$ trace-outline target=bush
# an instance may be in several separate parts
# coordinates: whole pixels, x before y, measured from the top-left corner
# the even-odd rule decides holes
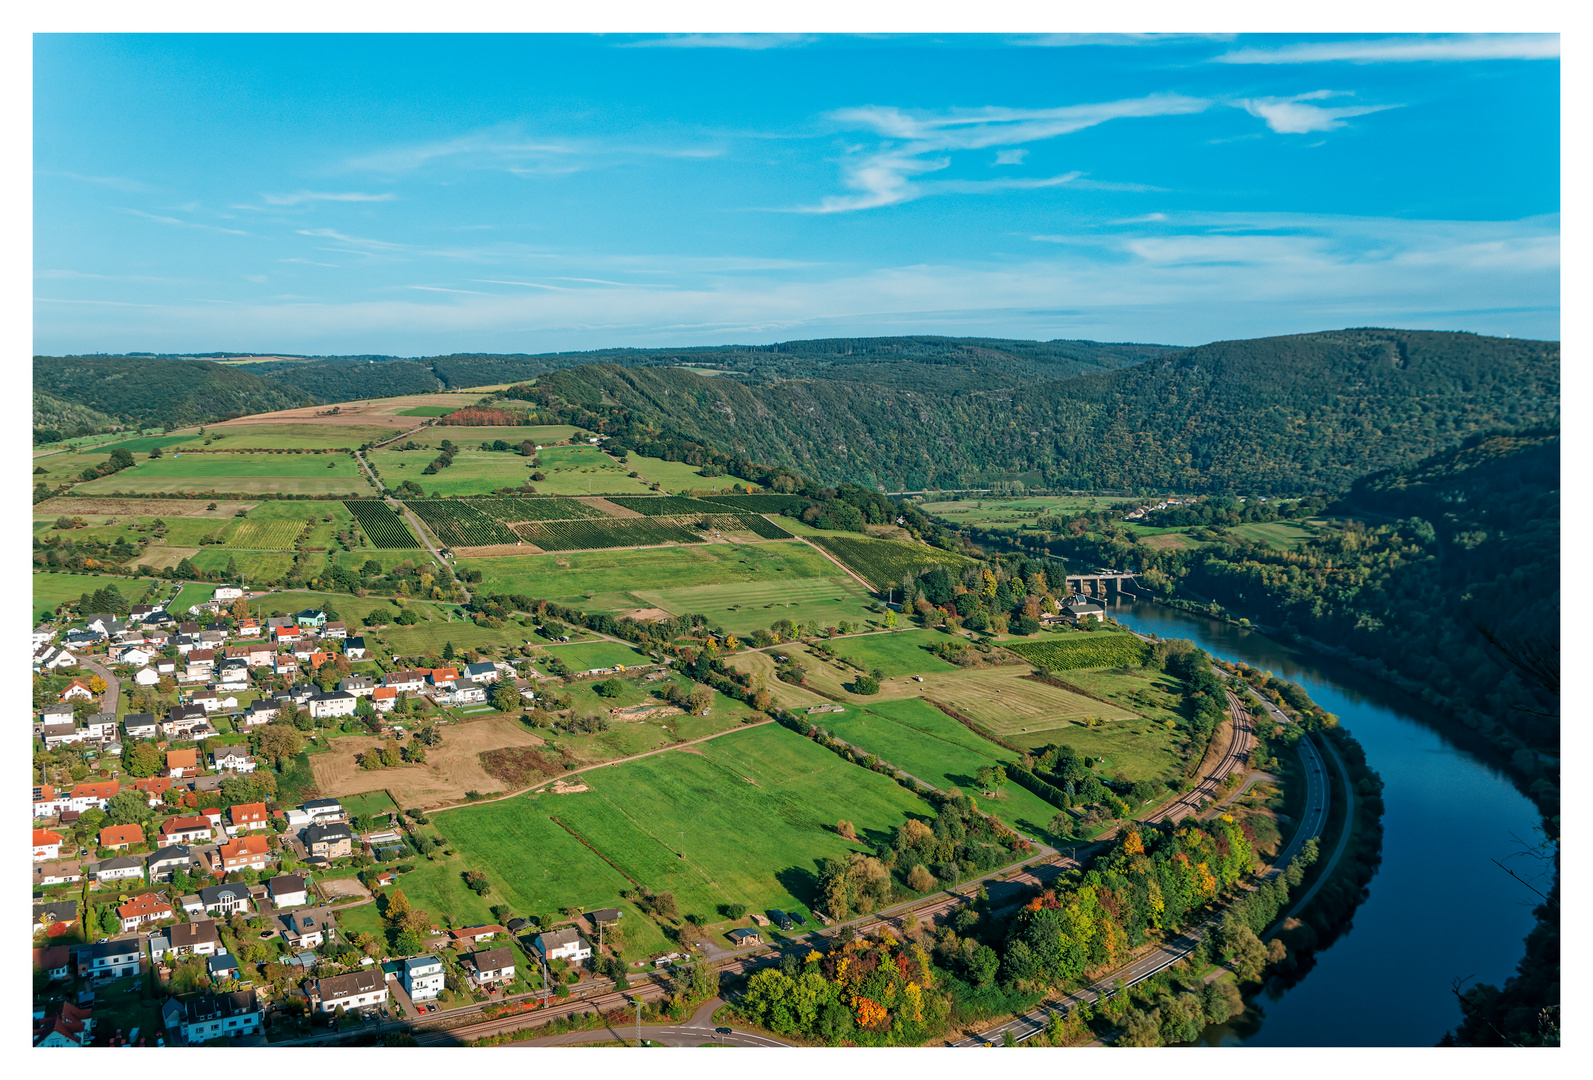
[[[851,688],[852,692],[861,695],[871,695],[879,693],[880,685],[878,679],[871,675],[858,675],[854,680]]]

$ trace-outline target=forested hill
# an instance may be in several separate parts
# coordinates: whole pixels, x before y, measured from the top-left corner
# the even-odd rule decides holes
[[[34,357],[33,388],[50,404],[41,414],[36,398],[35,429],[51,427],[51,421],[69,413],[62,405],[77,406],[127,422],[157,423],[169,420],[179,424],[203,423],[227,417],[309,405],[310,395],[298,389],[235,367],[198,359],[157,359],[118,357]]]
[[[931,380],[883,385],[831,378],[790,379],[757,385],[695,375],[679,368],[582,367],[547,374],[538,384],[556,398],[613,416],[631,446],[653,453],[683,439],[767,464],[790,467],[831,481],[851,480],[896,490],[977,486],[1008,479],[1048,487],[1278,492],[1341,491],[1365,473],[1415,462],[1480,430],[1508,425],[1558,423],[1559,344],[1429,331],[1347,330],[1207,345],[1168,353],[1135,366],[1069,378],[943,391]]]

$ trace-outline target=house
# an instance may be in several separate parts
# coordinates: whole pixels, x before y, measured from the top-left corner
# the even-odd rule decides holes
[[[34,865],[33,883],[36,888],[56,884],[69,884],[82,880],[83,872],[81,863],[75,859],[56,862],[50,862]]]
[[[295,659],[302,663],[310,663],[312,672],[320,665],[312,660],[318,653],[317,647],[306,639],[294,645],[291,651]],[[319,654],[324,656],[328,654]]]
[[[34,666],[40,669],[47,670],[75,666],[77,661],[72,652],[65,648],[48,647],[42,650],[35,659]]]
[[[208,974],[212,981],[238,978],[239,972],[236,959],[229,953],[223,952],[209,958],[207,964]]]
[[[261,631],[261,627],[259,621],[252,618],[238,620],[237,635],[243,637],[256,637],[260,635]]]
[[[279,677],[292,678],[296,677],[299,669],[298,661],[289,654],[284,653],[275,656],[274,671]]]
[[[346,639],[344,650],[345,656],[351,659],[362,659],[366,654],[366,644],[363,636],[353,636]]]
[[[115,713],[94,713],[87,717],[84,723],[83,731],[87,740],[99,742],[115,738],[117,723]]]
[[[160,657],[155,660],[154,665],[156,672],[161,676],[175,676],[176,670],[176,661],[170,658]]]
[[[110,940],[100,944],[85,946],[76,952],[78,977],[108,978],[135,975],[139,972],[142,950],[140,938]]]
[[[347,635],[347,626],[342,622],[327,622],[321,629],[321,636],[330,639],[346,639]]]
[[[198,893],[203,909],[209,914],[229,917],[235,913],[246,914],[251,910],[250,901],[251,897],[249,886],[242,883],[225,883],[200,889]]]
[[[472,704],[485,702],[487,698],[486,690],[481,686],[462,679],[458,679],[451,682],[440,684],[435,695],[436,699],[439,703],[464,704]]]
[[[214,838],[214,829],[208,818],[201,816],[192,817],[176,817],[169,819],[162,825],[157,840],[163,844],[191,843],[197,841],[208,841]]]
[[[465,678],[474,683],[480,684],[496,682],[499,677],[499,673],[495,664],[489,661],[484,661],[467,665],[463,673]]]
[[[244,647],[244,655],[250,668],[270,666],[276,655],[274,647],[261,641]]]
[[[51,830],[34,829],[33,834],[33,862],[40,862],[59,859],[61,845],[64,841],[62,836]]]
[[[72,680],[60,693],[59,698],[61,702],[80,700],[92,700],[95,696],[86,683],[80,680]]]
[[[537,934],[533,941],[533,946],[540,951],[546,960],[567,959],[578,961],[588,959],[592,954],[591,946],[580,936],[579,932],[571,928]]]
[[[216,692],[211,690],[195,691],[190,697],[190,703],[204,709],[207,715],[214,712],[220,705],[220,699]],[[209,678],[208,673],[204,677]]]
[[[35,933],[47,931],[49,927],[58,923],[69,926],[78,921],[78,902],[73,899],[58,899],[34,904],[32,908],[33,929]]]
[[[309,710],[311,717],[318,719],[333,718],[351,715],[355,712],[358,699],[351,693],[334,692],[315,695],[309,701]]]
[[[269,810],[265,803],[236,804],[228,809],[230,827],[234,832],[245,830],[260,830],[269,828],[270,822]]]
[[[156,654],[142,643],[113,646],[108,652],[113,662],[141,667],[145,667]]]
[[[763,944],[762,938],[755,928],[739,928],[728,931],[727,936],[735,947],[759,945]]]
[[[70,800],[66,795],[58,793],[52,785],[34,785],[32,796],[33,814],[34,819],[55,817],[70,808]]]
[[[212,756],[212,767],[216,772],[252,773],[256,768],[256,762],[243,747],[235,746],[215,751]]]
[[[119,781],[101,781],[82,782],[75,785],[68,799],[68,809],[76,810],[80,812],[90,809],[105,810],[109,799],[121,791]]]
[[[42,623],[33,629],[31,637],[31,643],[34,648],[47,643],[53,639],[56,631],[50,627]]]
[[[401,966],[401,982],[412,1001],[434,1000],[443,987],[445,978],[442,962],[435,956],[427,955],[405,959]]]
[[[449,932],[456,942],[477,944],[481,942],[491,940],[498,934],[508,934],[507,928],[500,925],[491,924],[468,927]]]
[[[383,974],[378,967],[347,974],[314,980],[309,994],[313,1010],[330,1014],[340,1007],[349,1010],[384,1004],[389,997]]]
[[[388,673],[384,678],[383,685],[402,692],[419,692],[424,688],[426,680],[426,672],[414,670],[402,670]]]
[[[216,684],[221,689],[240,689],[246,687],[248,680],[248,668],[246,659],[225,659],[215,676]],[[236,707],[236,698],[223,699],[223,707]],[[232,706],[227,706],[226,700],[232,701]]]
[[[305,609],[296,614],[295,619],[299,627],[313,629],[318,631],[325,626],[328,620],[324,611]]]
[[[259,870],[266,869],[269,857],[267,837],[255,835],[242,837],[226,842],[219,847],[217,856],[212,865],[213,872],[218,869],[224,874],[250,867]]]
[[[163,727],[164,733],[170,737],[191,736],[193,732],[209,728],[208,713],[199,705],[179,705],[172,709]]]
[[[157,725],[154,715],[150,713],[126,713],[123,718],[123,726],[124,734],[130,738],[154,739],[157,733]]]
[[[173,926],[166,931],[169,952],[174,957],[216,955],[226,950],[221,940],[217,923],[213,920],[205,919]]]
[[[47,1016],[38,1016],[34,1022],[33,1045],[37,1047],[84,1047],[90,1044],[94,1022],[91,1008],[81,1007],[69,1001],[63,1001],[56,1012]]]
[[[349,675],[341,680],[338,685],[339,691],[351,694],[358,698],[370,697],[377,687],[375,681],[363,675]]]
[[[337,799],[323,799],[311,800],[301,804],[300,809],[306,813],[312,822],[322,822],[330,820],[346,820],[347,816],[344,809]]]
[[[614,908],[605,908],[588,913],[587,917],[594,927],[613,924],[621,920],[624,914],[622,909]]]
[[[160,679],[159,673],[153,667],[145,666],[138,669],[133,676],[134,684],[140,687],[149,687],[157,685]]]
[[[125,825],[111,826],[101,829],[99,836],[99,846],[113,850],[118,850],[144,841],[143,828],[137,824],[127,824]]]
[[[74,708],[69,705],[57,705],[42,710],[39,714],[39,726],[48,726],[64,724],[71,724],[75,722],[75,715]]]
[[[290,645],[302,639],[302,632],[297,627],[277,627],[272,629],[271,634],[272,641],[279,646],[285,644]]]
[[[240,599],[244,596],[244,591],[241,587],[233,585],[218,585],[213,594],[213,600],[220,602],[228,602]]]
[[[301,906],[308,902],[308,894],[306,878],[298,875],[282,875],[270,879],[266,884],[267,891],[274,906],[278,908]]]
[[[161,805],[165,793],[177,784],[169,777],[150,777],[134,780],[133,788],[147,796],[148,804],[152,807]]]
[[[169,998],[161,1007],[162,1023],[174,1043],[193,1046],[202,1045],[213,1040],[241,1035],[259,1035],[263,1030],[264,1010],[254,989],[249,989],[226,994],[195,995],[183,999]]]
[[[294,948],[316,948],[335,937],[336,927],[334,915],[330,908],[322,906],[276,915],[275,921],[284,940]]]
[[[46,725],[41,733],[46,749],[55,749],[64,745],[85,742],[87,737],[86,732],[72,724]]]
[[[130,932],[145,924],[175,918],[175,912],[161,893],[143,893],[134,897],[126,903],[117,908],[117,914],[120,919],[123,932]]]
[[[53,982],[69,978],[71,974],[71,949],[63,944],[33,950],[33,965],[35,969],[46,973],[48,981]]]
[[[127,856],[120,856],[90,864],[87,868],[88,872],[96,881],[103,882],[142,878],[144,870],[143,859]]]
[[[1106,610],[1104,605],[1082,596],[1074,595],[1063,602],[1057,619],[1076,625],[1092,620],[1100,622],[1106,618]]]
[[[392,711],[396,704],[398,692],[395,688],[382,686],[374,688],[371,697],[372,703],[378,713],[383,713]]]
[[[467,969],[478,985],[513,982],[515,975],[515,962],[512,950],[506,946],[469,954],[464,960]]]
[[[189,847],[181,845],[164,846],[147,858],[145,865],[148,878],[151,882],[164,882],[170,880],[176,870],[192,870],[195,861]]]
[[[199,771],[197,754],[197,750],[192,748],[168,751],[166,758],[167,774],[174,778],[196,775]]]
[[[303,831],[303,841],[307,850],[313,855],[329,859],[346,857],[352,854],[352,833],[346,825],[340,823],[313,824]]]
[[[426,672],[428,680],[434,687],[451,684],[460,677],[457,668],[448,667],[444,668],[431,669]]]
[[[242,718],[247,725],[252,726],[264,724],[276,719],[280,714],[280,703],[273,699],[258,699],[250,703]]]

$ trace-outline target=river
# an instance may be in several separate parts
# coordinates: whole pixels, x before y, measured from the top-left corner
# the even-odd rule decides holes
[[[1306,975],[1289,987],[1267,986],[1234,1021],[1208,1029],[1201,1041],[1207,1045],[1296,1046],[1431,1046],[1461,1020],[1451,986],[1457,978],[1502,985],[1522,956],[1536,897],[1491,863],[1539,839],[1536,808],[1500,772],[1418,717],[1424,707],[1396,690],[1248,630],[1145,602],[1119,603],[1111,614],[1127,626],[1166,638],[1188,638],[1219,658],[1244,662],[1296,682],[1353,734],[1386,784],[1382,863],[1348,929],[1318,953]],[[1533,869],[1520,858],[1507,864],[1527,877]]]

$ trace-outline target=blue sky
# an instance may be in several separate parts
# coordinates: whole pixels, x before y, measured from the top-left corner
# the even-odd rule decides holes
[[[221,350],[308,353],[536,352],[609,346],[756,343],[807,337],[925,333],[1177,343],[1369,325],[1454,329],[1545,338],[1559,337],[1559,48],[1555,36],[934,37],[204,36],[44,36],[34,39],[35,348],[38,353]]]

